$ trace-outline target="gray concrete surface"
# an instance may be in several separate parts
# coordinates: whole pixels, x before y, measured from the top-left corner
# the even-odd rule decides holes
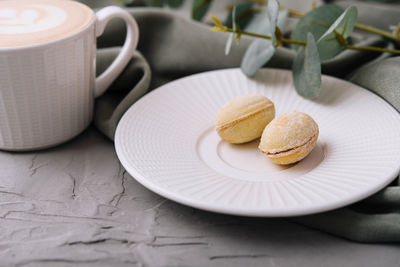
[[[31,153],[18,153],[0,152],[0,266],[247,266],[287,267],[304,266],[343,267],[400,266],[400,245],[370,245],[354,243],[303,227],[282,219],[236,217],[205,212],[181,205],[165,199],[151,192],[136,182],[120,165],[112,144],[94,129],[90,130],[68,143],[53,149]]]

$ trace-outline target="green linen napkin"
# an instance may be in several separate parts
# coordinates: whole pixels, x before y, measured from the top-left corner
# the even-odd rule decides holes
[[[95,117],[94,124],[98,129],[112,140],[119,120],[125,111],[146,92],[172,80],[188,75],[206,71],[240,66],[240,62],[246,48],[252,40],[244,37],[239,45],[234,47],[229,57],[224,56],[224,50],[227,34],[211,32],[209,26],[186,19],[174,12],[150,8],[131,8],[128,9],[138,22],[140,30],[140,39],[137,52],[128,66],[105,94],[96,101]],[[361,242],[400,242],[400,187],[398,179],[389,186],[375,195],[354,205],[333,211],[315,215],[292,218],[296,222],[349,239]],[[323,63],[322,70],[326,74],[348,79],[380,95],[400,111],[400,58],[383,56],[372,52],[346,51],[335,58]],[[110,24],[98,43],[98,72],[104,70],[116,56],[125,36],[125,28],[121,22],[117,21]],[[360,11],[360,20],[368,24],[384,27],[397,24],[400,11],[399,7],[379,5],[372,15],[366,12],[374,4],[357,3]],[[267,66],[279,68],[290,68],[294,56],[293,51],[280,47]],[[389,46],[386,40],[373,36],[362,36],[359,45]],[[87,0],[85,3],[97,8],[100,2]],[[102,0],[100,5],[114,4],[114,1]],[[349,1],[344,1],[341,5],[348,5]],[[385,16],[385,24],[381,21]]]

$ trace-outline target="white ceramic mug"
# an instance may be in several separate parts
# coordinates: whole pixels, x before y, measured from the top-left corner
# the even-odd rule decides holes
[[[0,47],[0,149],[17,151],[38,149],[50,147],[64,142],[78,135],[91,123],[93,114],[94,98],[102,95],[105,91],[123,70],[132,57],[137,45],[139,33],[137,23],[128,12],[120,8],[111,6],[99,10],[90,23],[84,28],[73,34],[60,39],[31,45],[11,47]],[[119,18],[124,20],[127,26],[127,33],[126,40],[119,55],[106,71],[96,78],[95,73],[96,38],[102,34],[107,23],[114,18]]]

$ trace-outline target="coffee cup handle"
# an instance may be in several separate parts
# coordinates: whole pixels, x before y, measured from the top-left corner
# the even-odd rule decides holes
[[[95,29],[96,37],[102,35],[107,24],[110,20],[114,18],[118,18],[123,19],[127,26],[127,34],[125,42],[119,54],[109,67],[100,75],[96,78],[95,82],[94,91],[94,96],[97,97],[101,96],[118,76],[123,70],[131,59],[137,46],[138,41],[139,37],[139,31],[138,26],[136,22],[132,16],[126,11],[118,7],[110,6],[111,7],[106,7],[100,10],[96,13],[96,22]]]

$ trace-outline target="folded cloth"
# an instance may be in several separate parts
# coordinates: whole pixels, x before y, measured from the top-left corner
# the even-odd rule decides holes
[[[132,59],[124,70],[119,76],[117,80],[113,83],[106,93],[97,99],[96,100],[94,116],[94,123],[99,130],[108,137],[113,140],[117,125],[120,119],[125,112],[134,102],[145,94],[149,89],[151,78],[151,74],[150,67],[142,55],[136,51]],[[97,62],[97,72],[102,73],[112,62],[119,52],[120,48],[105,48],[97,51],[97,56],[99,59]]]
[[[186,19],[174,12],[151,8],[129,8],[128,10],[137,20],[140,30],[140,38],[138,49],[131,62],[106,93],[96,101],[95,118],[94,123],[97,128],[112,140],[119,120],[125,111],[146,92],[170,81],[187,75],[206,71],[240,66],[241,58],[252,39],[244,37],[238,46],[234,47],[229,56],[223,55],[227,34],[211,32],[209,26]],[[292,218],[296,222],[349,239],[361,242],[400,242],[400,186],[397,180],[385,189],[373,196],[356,204],[337,210],[315,215]],[[322,63],[322,73],[348,79],[378,94],[400,111],[400,59],[395,57],[389,58],[369,51],[345,51],[333,59]],[[98,72],[104,70],[117,55],[125,35],[124,24],[115,20],[107,27],[105,32],[98,42]],[[379,20],[383,17],[391,23],[398,18],[387,18],[386,11],[392,16],[400,14],[400,8],[392,5],[386,8],[380,4],[378,9],[374,9],[374,14],[360,12],[362,21],[367,24],[369,20]],[[293,51],[286,48],[278,48],[277,52],[267,66],[279,68],[291,68],[294,55]],[[392,44],[378,37],[367,35],[357,45],[387,46]],[[102,4],[114,4],[113,1],[102,0]],[[366,4],[356,3],[364,11]],[[377,4],[368,3],[367,9]],[[90,5],[91,1],[87,0],[84,2]]]
[[[224,51],[227,34],[212,32],[209,26],[188,20],[174,13],[150,8],[128,8],[137,21],[140,29],[140,37],[138,49],[143,55],[145,59],[141,58],[142,66],[147,59],[152,71],[150,90],[172,80],[192,74],[217,69],[240,67],[241,58],[252,39],[244,37],[238,46],[234,47],[229,56],[225,56]],[[341,77],[345,77],[356,68],[377,57],[379,54],[373,52],[348,50],[331,60],[322,63],[322,69],[325,74]],[[118,47],[123,43],[125,34],[125,27],[122,22],[116,21],[109,26],[99,40],[98,69],[103,70],[113,59],[118,53],[118,48],[110,49],[108,47]],[[107,105],[110,116],[117,104],[114,97],[107,98],[114,95],[114,91],[118,91],[120,96],[125,92],[136,91],[131,87],[137,85],[125,78],[121,80],[121,77],[126,77],[133,70],[131,64],[101,99],[103,105]],[[291,68],[295,53],[291,50],[286,48],[278,48],[276,53],[267,65],[276,68]],[[111,118],[106,118],[104,108],[95,109],[102,112],[101,117],[95,112],[95,125],[112,140],[113,132],[105,128],[102,121],[107,120],[109,125],[113,119],[115,126],[120,118],[116,114]],[[360,41],[359,45],[387,46],[387,42],[379,37],[373,36]],[[122,103],[124,107],[128,107],[136,101],[138,97],[131,96]],[[150,71],[142,73],[150,76]],[[108,98],[111,103],[105,104]],[[141,96],[140,93],[133,96]]]

